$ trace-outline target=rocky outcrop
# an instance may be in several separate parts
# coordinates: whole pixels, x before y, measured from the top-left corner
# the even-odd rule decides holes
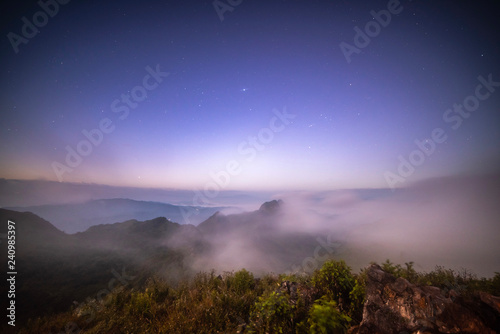
[[[410,283],[403,278],[397,278],[385,272],[377,265],[371,265],[367,272],[366,300],[363,313],[363,319],[359,326],[351,329],[350,334],[383,334],[466,333],[492,334],[500,331],[500,298],[482,292],[474,295],[463,296],[453,290],[445,291],[433,286],[418,286]]]
[[[259,209],[259,213],[260,212],[268,214],[273,214],[279,211],[281,208],[283,204],[283,201],[281,200],[274,200],[267,202],[263,203]]]

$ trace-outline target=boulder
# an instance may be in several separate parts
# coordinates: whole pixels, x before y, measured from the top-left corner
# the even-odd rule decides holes
[[[363,311],[363,319],[359,326],[351,328],[350,333],[355,334],[381,334],[470,333],[492,334],[500,332],[500,298],[488,294],[483,292],[474,294],[463,295],[456,292],[451,293],[432,286],[420,286],[413,284],[402,278],[396,278],[392,275],[383,271],[380,266],[374,264],[367,269],[366,300]]]

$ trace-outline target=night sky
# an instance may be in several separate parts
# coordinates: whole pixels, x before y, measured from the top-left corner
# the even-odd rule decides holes
[[[249,190],[323,190],[343,188],[398,187],[427,178],[482,172],[494,165],[500,152],[500,50],[499,7],[497,1],[338,1],[133,1],[70,1],[55,8],[53,0],[47,16],[36,1],[2,4],[0,167],[0,178],[35,179],[143,187],[194,189],[213,188],[216,180],[220,189]]]

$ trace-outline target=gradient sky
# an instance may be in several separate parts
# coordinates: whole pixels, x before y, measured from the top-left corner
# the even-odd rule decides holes
[[[391,15],[391,21],[348,63],[339,46],[342,41],[354,46],[355,26],[364,30],[366,23],[377,20],[369,12],[387,9],[388,1],[244,1],[224,12],[222,21],[211,1],[73,1],[59,6],[58,12],[25,44],[19,44],[17,54],[8,37],[10,32],[21,36],[24,16],[30,22],[41,9],[35,0],[2,4],[0,170],[1,178],[58,180],[52,163],[66,164],[67,146],[73,149],[85,138],[81,131],[98,128],[103,119],[109,119],[113,128],[72,171],[62,174],[62,181],[145,187],[203,189],[212,179],[210,174],[227,170],[227,163],[240,166],[221,188],[242,190],[325,189],[370,187],[387,187],[386,171],[397,173],[400,154],[406,159],[417,147],[413,141],[429,139],[434,128],[442,128],[447,137],[401,185],[428,178],[485,170],[500,154],[500,86],[455,130],[442,118],[447,110],[474,93],[480,76],[500,82],[500,31],[498,27],[498,1],[438,1],[400,1],[400,13]],[[123,112],[114,112],[110,105],[142,84],[149,70],[157,67],[168,75],[123,119]],[[276,111],[296,116],[285,123],[275,119]],[[251,138],[260,135],[266,142],[258,142],[252,149]],[[121,101],[114,109],[127,105]],[[156,86],[152,78],[146,84]]]

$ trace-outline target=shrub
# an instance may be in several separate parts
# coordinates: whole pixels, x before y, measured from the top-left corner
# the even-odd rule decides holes
[[[135,292],[131,294],[131,299],[127,306],[127,310],[129,314],[136,316],[146,317],[147,316],[152,316],[151,312],[152,302],[151,294],[147,292]]]
[[[496,296],[500,296],[500,274],[499,272],[495,272],[495,276],[492,278],[488,280],[484,280],[487,282],[484,290],[489,293]]]
[[[341,313],[337,308],[337,304],[333,301],[329,301],[327,297],[323,296],[323,297],[315,301],[309,312],[308,324],[310,325],[310,333],[314,334],[318,333],[325,334],[343,334],[347,332],[351,318]]]
[[[290,305],[288,296],[277,292],[272,292],[269,294],[258,298],[250,317],[251,322],[248,328],[248,333],[288,333],[292,332],[293,325],[292,308],[294,308]]]
[[[366,294],[365,280],[361,277],[355,278],[355,284],[353,288],[349,294],[350,302],[349,315],[358,323],[362,321],[363,310]]]
[[[239,294],[242,294],[251,289],[255,288],[255,280],[253,275],[245,269],[241,269],[243,270],[237,271],[234,275],[226,277],[226,281],[229,289]]]
[[[329,299],[334,301],[338,304],[339,308],[342,312],[349,312],[351,308],[351,292],[356,285],[356,281],[349,268],[343,260],[339,261],[335,261],[331,260],[324,263],[321,269],[313,274],[312,281],[313,285],[318,289],[321,295],[326,295]]]
[[[414,263],[413,261],[405,263],[405,269],[399,264],[393,264],[388,258],[381,266],[383,270],[392,275],[396,277],[401,277],[407,280],[412,283],[418,283],[421,278],[414,268]]]

